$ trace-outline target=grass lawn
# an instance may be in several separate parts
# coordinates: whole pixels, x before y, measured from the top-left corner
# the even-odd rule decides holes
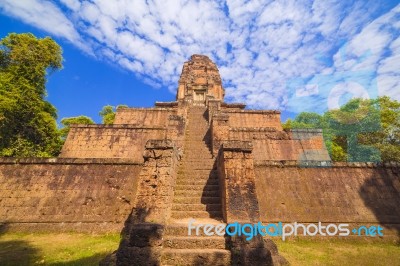
[[[119,234],[101,235],[94,235],[71,233],[26,234],[10,233],[6,233],[0,236],[0,266],[15,265],[21,266],[29,265],[98,265],[98,262],[108,254],[117,249],[120,239]],[[289,240],[284,242],[280,240],[274,239],[279,248],[279,252],[294,266],[299,265],[381,265],[400,266],[400,246],[391,242],[371,242],[363,240]]]
[[[360,265],[364,266],[369,265],[400,266],[400,246],[394,242],[373,242],[366,240],[340,240],[336,239],[330,240],[308,240],[304,239],[298,240],[291,240],[283,241],[274,239],[279,251],[293,266],[300,265],[339,265],[343,266],[348,265]]]
[[[56,234],[52,233],[44,234],[26,234],[6,233],[0,236],[0,266],[13,265],[70,265],[98,265],[99,261],[107,255],[117,249],[120,237],[119,234],[101,235],[93,235],[73,233],[64,233]]]

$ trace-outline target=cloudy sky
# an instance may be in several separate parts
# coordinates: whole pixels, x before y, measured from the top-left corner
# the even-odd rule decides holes
[[[112,103],[126,103],[129,95],[139,95],[138,99],[150,99],[173,100],[183,62],[195,53],[207,55],[218,64],[227,94],[227,102],[246,102],[250,108],[281,109],[288,113],[303,110],[323,111],[327,108],[337,107],[342,99],[351,95],[374,98],[378,95],[388,95],[400,101],[400,1],[243,1],[239,0],[211,1],[95,0],[88,1],[70,0],[45,1],[35,0],[0,0],[2,38],[9,31],[36,31],[40,34],[53,36],[63,47],[65,61],[77,65],[86,65],[95,71],[82,71],[57,82],[52,80],[49,85],[65,91],[70,83],[76,85],[82,93],[93,84],[83,86],[83,80],[90,80],[90,75],[101,75],[102,79],[111,81],[95,84],[102,93],[107,93],[107,88],[99,88],[107,85],[109,96],[113,91],[124,90],[119,97],[113,98]],[[73,114],[62,109],[61,114]],[[133,90],[135,94],[128,94],[126,90]],[[96,102],[99,106],[110,102]],[[89,102],[87,107],[95,109]]]

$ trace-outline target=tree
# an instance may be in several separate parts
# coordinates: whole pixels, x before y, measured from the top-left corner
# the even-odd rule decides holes
[[[360,143],[374,147],[379,150],[382,161],[395,161],[400,162],[400,102],[393,100],[386,96],[373,100],[369,100],[369,105],[377,111],[380,126],[377,130],[369,131],[363,134],[360,134],[358,139]]]
[[[62,52],[61,48],[55,41],[48,37],[41,39],[36,38],[33,34],[28,33],[22,34],[11,33],[0,41],[0,156],[35,156],[46,157],[58,155],[62,143],[59,136],[56,122],[57,114],[55,107],[44,99],[46,95],[46,78],[47,74],[62,68]]]
[[[75,117],[63,118],[61,121],[62,126],[63,126],[60,130],[60,136],[64,142],[67,137],[68,133],[72,124],[82,124],[86,125],[95,124],[95,122],[89,117],[81,115],[82,116]],[[103,107],[99,114],[102,118],[102,123],[105,124],[113,124],[115,117],[115,110],[117,110],[120,108],[125,108],[128,106],[124,105],[119,105],[116,107],[108,105]]]
[[[282,125],[284,129],[297,128],[320,128],[321,124],[322,116],[316,113],[310,112],[302,112],[293,120],[289,119]]]
[[[120,108],[125,108],[128,106],[124,105],[119,105],[115,108],[116,107],[109,105],[107,105],[103,107],[99,114],[102,118],[102,123],[105,124],[113,124],[115,119],[115,110],[117,110]]]
[[[283,125],[284,128],[322,128],[324,137],[325,144],[333,161],[395,161],[400,162],[400,103],[385,96],[373,100],[357,99],[352,99],[338,109],[325,112],[322,116],[317,114],[304,112],[299,114],[294,120],[288,119]]]
[[[70,126],[74,124],[82,124],[86,125],[95,124],[93,120],[89,117],[85,116],[80,115],[82,116],[74,117],[64,118],[61,120],[61,124],[64,126],[60,129],[60,135],[63,140],[65,140],[66,139],[70,129]]]

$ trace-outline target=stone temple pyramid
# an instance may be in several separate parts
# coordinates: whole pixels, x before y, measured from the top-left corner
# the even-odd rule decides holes
[[[317,129],[283,130],[279,110],[248,110],[243,103],[224,103],[225,91],[216,65],[205,55],[193,55],[183,66],[177,89],[176,102],[156,102],[154,108],[118,108],[113,125],[72,125],[59,158],[39,159],[0,158],[0,223],[9,230],[47,231],[110,232],[122,232],[122,239],[117,251],[101,263],[105,265],[278,265],[285,262],[271,240],[259,235],[247,242],[242,236],[207,235],[202,231],[197,235],[188,233],[188,223],[198,226],[240,223],[316,222],[320,221],[374,224],[383,224],[388,235],[400,232],[400,173],[398,164],[377,165],[366,163],[332,163],[323,140],[322,131]]]

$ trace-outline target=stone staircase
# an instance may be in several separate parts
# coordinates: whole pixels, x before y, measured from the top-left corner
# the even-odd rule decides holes
[[[193,106],[189,108],[188,117],[188,124],[185,135],[185,153],[180,163],[175,190],[174,201],[172,207],[172,216],[170,222],[166,227],[163,244],[162,265],[230,265],[230,251],[226,249],[226,242],[224,236],[206,236],[201,229],[200,235],[196,236],[194,229],[191,236],[188,235],[188,224],[191,219],[195,219],[194,224],[218,224],[222,223],[222,212],[218,178],[214,159],[209,148],[210,138],[208,134],[209,126],[207,121],[204,115],[207,109],[203,106]]]

